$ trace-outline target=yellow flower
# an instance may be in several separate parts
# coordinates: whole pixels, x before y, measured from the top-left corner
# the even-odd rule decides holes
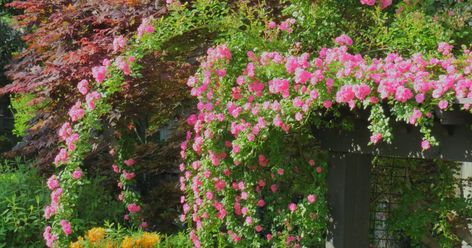
[[[105,248],[114,248],[118,247],[115,243],[111,241],[107,241]]]
[[[81,237],[80,236],[76,242],[72,242],[70,245],[70,248],[83,248],[82,244],[83,238]]]
[[[73,242],[70,244],[70,248],[83,248],[83,247],[80,242],[81,241],[75,241],[77,242]]]
[[[135,248],[135,242],[133,238],[128,236],[124,238],[121,244],[121,248]]]
[[[140,237],[139,243],[142,248],[151,248],[155,246],[156,244],[160,242],[160,238],[158,234],[154,233],[152,233],[144,232],[144,233],[141,238]]]
[[[93,243],[98,242],[104,239],[105,235],[105,231],[106,232],[104,228],[93,228],[88,231],[87,236],[90,242]]]

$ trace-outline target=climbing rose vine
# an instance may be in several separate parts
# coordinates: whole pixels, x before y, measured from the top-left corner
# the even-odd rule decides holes
[[[216,237],[244,246],[284,243],[290,246],[311,245],[323,242],[327,219],[325,176],[326,166],[324,155],[318,153],[311,134],[313,125],[321,125],[325,113],[334,113],[341,109],[367,109],[370,113],[371,144],[390,141],[392,137],[389,126],[389,118],[419,126],[424,138],[419,145],[425,150],[438,143],[430,133],[430,128],[433,123],[435,109],[447,110],[452,108],[457,98],[472,97],[472,52],[466,49],[458,59],[451,52],[453,47],[446,43],[439,44],[438,53],[441,57],[427,57],[418,53],[407,59],[393,52],[384,58],[370,58],[348,52],[352,41],[346,34],[335,39],[338,47],[321,49],[316,57],[306,53],[299,55],[288,55],[275,51],[257,52],[249,51],[246,58],[234,58],[229,48],[225,44],[210,49],[198,73],[187,81],[192,95],[198,99],[198,113],[190,116],[187,121],[192,128],[182,145],[182,156],[185,161],[180,167],[183,174],[180,180],[181,188],[185,193],[181,200],[183,207],[182,221],[186,221],[192,228],[190,237],[196,247],[213,247]],[[388,117],[384,112],[384,106],[388,106],[391,113]],[[462,109],[471,109],[467,103]]]
[[[366,5],[370,6],[374,6],[377,2],[381,8],[384,9],[392,5],[392,0],[378,0],[380,1],[374,0],[360,0],[360,3]]]
[[[47,247],[61,247],[69,242],[68,236],[72,234],[74,227],[70,220],[74,214],[78,191],[84,183],[83,173],[80,167],[86,154],[93,150],[92,131],[99,131],[101,127],[100,118],[109,113],[112,105],[106,100],[115,93],[123,90],[123,76],[131,75],[131,68],[136,59],[132,56],[123,57],[119,56],[114,61],[104,58],[102,64],[91,68],[92,75],[95,83],[91,84],[86,78],[77,83],[77,90],[84,98],[77,101],[68,112],[70,120],[65,122],[58,131],[58,136],[64,143],[64,147],[60,149],[54,160],[54,165],[62,170],[56,175],[52,175],[47,182],[48,187],[51,191],[51,204],[45,207],[44,216],[47,219],[53,218],[52,225],[46,227],[43,234]],[[112,166],[113,171],[120,174],[117,184],[121,191],[118,199],[123,201],[128,213],[123,217],[128,220],[135,222],[142,221],[139,217],[141,208],[138,194],[132,190],[133,180],[135,176],[136,160],[124,157],[128,154],[119,145],[109,153],[117,159]],[[155,30],[150,24],[151,19],[145,18],[138,28],[141,32],[138,38]],[[126,40],[120,35],[114,39],[114,49],[117,53],[126,46]],[[148,225],[143,221],[140,226],[144,228]]]

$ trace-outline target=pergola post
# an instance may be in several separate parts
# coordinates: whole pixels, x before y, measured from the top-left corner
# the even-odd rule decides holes
[[[352,128],[346,130],[339,128],[327,128],[313,129],[313,133],[319,142],[322,148],[330,152],[330,157],[328,173],[328,203],[332,219],[326,244],[326,248],[360,248],[369,247],[369,219],[371,156],[383,156],[403,158],[438,159],[453,161],[459,161],[472,162],[472,130],[470,126],[472,122],[472,114],[459,110],[445,111],[435,111],[434,124],[431,128],[431,134],[440,142],[440,146],[424,151],[420,145],[423,137],[419,127],[399,122],[392,122],[390,125],[394,139],[389,143],[384,140],[375,145],[369,145],[371,133],[369,129],[368,113],[362,109],[357,111],[347,111],[343,116],[353,124]],[[472,104],[472,98],[467,99],[459,99],[458,104]],[[464,174],[466,169],[462,169]]]
[[[328,203],[330,210],[332,219],[330,223],[329,233],[326,245],[327,248],[352,248],[369,247],[369,202],[371,163],[371,155],[362,154],[331,152],[330,156],[328,174]]]

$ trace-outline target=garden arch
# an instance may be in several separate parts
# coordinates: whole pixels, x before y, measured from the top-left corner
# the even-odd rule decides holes
[[[422,138],[419,128],[405,123],[391,122],[393,138],[391,145],[384,143],[373,146],[368,146],[370,134],[368,127],[367,116],[364,111],[354,112],[346,111],[345,115],[352,120],[354,128],[350,131],[335,129],[321,129],[314,132],[322,147],[330,152],[328,179],[328,202],[332,217],[329,236],[325,247],[352,248],[369,247],[369,196],[371,160],[373,156],[381,156],[407,158],[436,159],[465,162],[472,162],[472,115],[464,111],[455,110],[446,112],[437,110],[434,126],[432,128],[432,134],[441,144],[424,152],[418,144]],[[461,105],[472,103],[472,98],[457,99],[456,110]]]

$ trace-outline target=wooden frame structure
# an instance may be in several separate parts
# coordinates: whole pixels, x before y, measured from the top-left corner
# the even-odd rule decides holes
[[[371,134],[368,128],[368,124],[365,113],[348,114],[348,118],[352,118],[354,128],[350,131],[335,129],[319,129],[315,131],[315,135],[320,142],[322,147],[330,152],[330,156],[328,176],[328,202],[331,213],[330,232],[327,239],[326,248],[369,248],[369,212],[371,160],[373,156],[380,156],[410,158],[439,159],[466,162],[472,162],[472,115],[464,111],[452,111],[446,112],[436,111],[435,123],[432,129],[432,133],[440,143],[439,147],[434,147],[427,151],[423,152],[420,145],[421,139],[419,128],[403,123],[391,123],[393,137],[392,144],[381,143],[374,146],[368,146]],[[458,104],[472,103],[472,99],[459,99]]]

